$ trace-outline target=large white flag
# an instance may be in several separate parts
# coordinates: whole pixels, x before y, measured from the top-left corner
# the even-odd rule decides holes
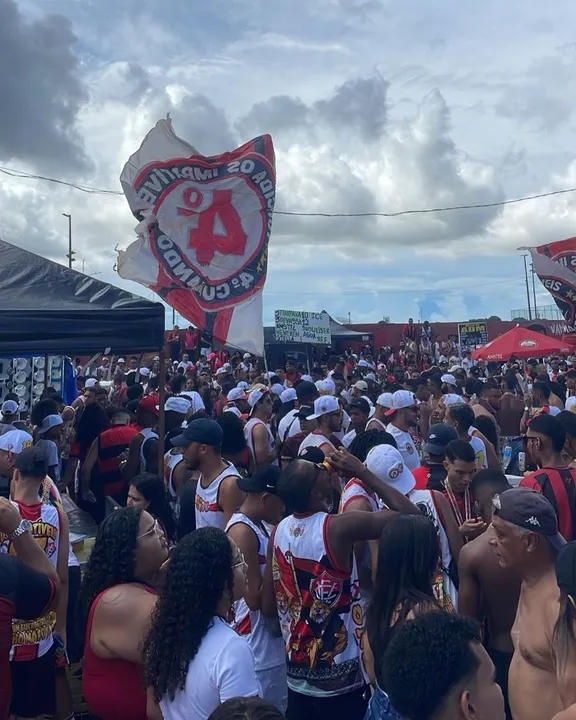
[[[121,277],[136,281],[157,293],[182,316],[220,342],[260,355],[264,352],[262,300],[262,290],[266,279],[268,250],[275,198],[275,156],[271,136],[263,135],[234,150],[217,156],[205,157],[174,134],[171,122],[167,119],[158,122],[126,164],[120,178],[128,203],[139,224],[136,228],[137,238],[126,250],[118,252],[117,271]]]

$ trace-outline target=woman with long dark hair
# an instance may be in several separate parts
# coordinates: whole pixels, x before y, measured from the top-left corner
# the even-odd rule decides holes
[[[388,699],[382,679],[382,661],[387,647],[396,630],[419,613],[438,608],[432,586],[438,563],[438,543],[436,530],[431,520],[422,515],[400,514],[389,521],[383,531],[379,542],[377,567],[374,579],[374,587],[372,599],[367,611],[366,624],[365,660],[368,673],[375,690],[365,720],[401,720]]]
[[[146,684],[159,704],[165,720],[204,720],[223,702],[233,697],[255,697],[261,692],[254,668],[254,657],[248,643],[229,626],[235,601],[243,597],[246,585],[246,571],[244,558],[233,541],[217,528],[207,527],[193,532],[182,539],[172,552],[165,580],[143,648]]]
[[[118,509],[108,515],[99,527],[97,537],[84,574],[79,597],[78,616],[82,631],[86,638],[83,674],[83,693],[92,713],[103,720],[147,720],[146,693],[142,678],[142,643],[150,623],[150,619],[156,600],[155,586],[162,566],[168,558],[168,547],[165,537],[156,520],[147,512],[135,507]]]
[[[168,494],[163,479],[159,476],[152,473],[142,473],[134,478],[131,482],[128,493],[127,503],[128,507],[137,507],[150,513],[160,524],[170,544],[175,541],[176,529],[175,519],[169,501]]]
[[[282,720],[284,717],[283,713],[273,705],[259,698],[235,698],[225,702],[216,709],[207,720]]]

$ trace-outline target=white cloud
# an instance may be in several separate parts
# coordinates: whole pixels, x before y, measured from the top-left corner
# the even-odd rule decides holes
[[[119,6],[107,0],[97,5],[51,0],[50,9],[66,17],[45,18],[42,3],[26,0],[19,14],[10,0],[0,0],[0,8],[18,30],[18,96],[9,72],[0,77],[0,106],[17,97],[0,123],[0,164],[72,178],[77,181],[117,189],[120,169],[156,120],[170,111],[177,133],[207,154],[221,152],[265,131],[274,135],[277,157],[279,210],[326,213],[367,213],[493,203],[505,198],[576,185],[576,159],[571,132],[574,111],[567,99],[573,94],[576,58],[570,32],[576,7],[562,0],[552,18],[536,0],[503,4],[488,0],[471,15],[462,4],[447,0],[439,4],[340,0],[290,1],[220,0],[190,9],[172,0],[159,5],[143,0]],[[437,320],[496,313],[505,318],[511,308],[523,306],[522,268],[514,248],[575,235],[576,193],[514,205],[389,218],[275,217],[265,302],[267,318],[276,306],[329,310],[333,314],[378,321],[385,314],[399,320],[410,314]],[[123,198],[82,194],[67,188],[0,176],[0,233],[3,238],[51,257],[64,259],[67,240],[64,211],[73,214],[75,248],[92,270],[113,281],[114,246],[132,241],[134,221]],[[32,52],[32,37],[52,37],[59,49],[54,55]]]

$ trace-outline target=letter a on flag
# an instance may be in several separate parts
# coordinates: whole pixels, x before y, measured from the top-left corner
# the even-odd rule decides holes
[[[122,278],[135,281],[154,291],[181,315],[216,340],[258,355],[264,352],[262,292],[266,277],[268,249],[275,198],[275,156],[271,136],[263,135],[234,150],[217,156],[205,157],[174,134],[171,123],[169,119],[159,121],[125,165],[120,178],[129,206],[139,223],[136,228],[137,238],[126,250],[118,253],[117,271]]]

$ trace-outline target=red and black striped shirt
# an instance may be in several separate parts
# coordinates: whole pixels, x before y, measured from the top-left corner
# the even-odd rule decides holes
[[[104,486],[104,495],[114,495],[123,491],[124,485],[122,478],[122,472],[118,458],[123,453],[127,451],[132,440],[139,431],[135,426],[113,426],[101,433],[98,439],[98,456],[97,465],[100,483]]]
[[[543,494],[553,507],[557,515],[560,534],[569,542],[576,539],[576,469],[567,467],[563,468],[542,468],[523,478],[519,486],[533,489]]]

